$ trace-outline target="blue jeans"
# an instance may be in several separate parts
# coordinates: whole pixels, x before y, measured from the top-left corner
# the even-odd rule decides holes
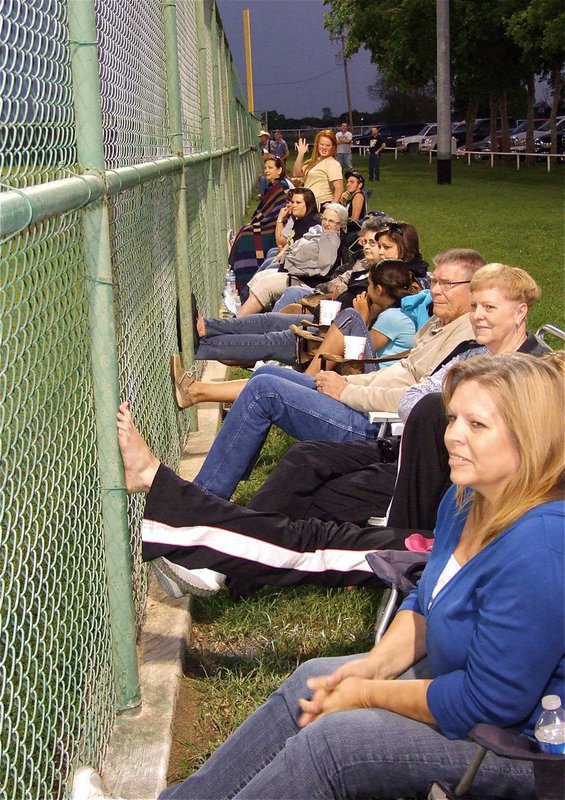
[[[260,175],[258,179],[258,188],[260,195],[264,195],[267,190],[269,186],[268,180],[267,179],[264,175]]]
[[[271,312],[227,319],[206,318],[206,336],[201,338],[195,355],[196,360],[210,360],[246,362],[254,362],[260,360],[276,360],[288,364],[294,364],[296,360],[296,338],[289,328],[291,324],[299,324],[302,319],[312,319],[312,315],[295,315]]]
[[[375,180],[377,181],[380,180],[380,156],[374,153],[369,153],[368,168],[370,181]]]
[[[343,662],[360,656],[311,660],[301,665],[269,699],[241,725],[199,770],[182,783],[167,789],[160,796],[160,800],[245,800],[322,800],[358,798],[387,798],[410,797],[424,793],[429,782],[436,780],[457,783],[476,750],[476,745],[467,741],[450,741],[432,727],[380,709],[361,709],[330,714],[302,729],[298,728],[298,699],[312,695],[306,684],[307,678],[331,673]],[[531,800],[534,795],[531,763],[498,758],[488,753],[473,784],[474,796],[484,798],[511,797]],[[431,677],[424,659],[398,679]]]
[[[280,298],[276,302],[273,306],[273,312],[279,312],[287,305],[291,303],[299,303],[302,298],[312,294],[314,290],[312,288],[299,286],[289,286]]]
[[[348,170],[353,170],[352,153],[336,153],[336,159],[341,165],[343,171]]]
[[[271,426],[275,424],[289,434],[299,440],[342,441],[377,439],[379,424],[370,423],[366,414],[317,391],[312,377],[280,367],[267,366],[259,369],[249,381],[231,408],[194,482],[199,487],[210,494],[229,499],[240,480],[245,479],[253,467]]]

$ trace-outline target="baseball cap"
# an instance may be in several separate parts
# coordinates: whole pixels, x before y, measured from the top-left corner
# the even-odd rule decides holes
[[[363,186],[365,182],[365,180],[364,176],[359,172],[357,171],[347,171],[344,175],[345,179],[348,179],[350,177],[354,177],[358,179]]]
[[[264,130],[260,130],[258,134],[259,137],[265,135],[270,137],[270,133],[269,132]]]

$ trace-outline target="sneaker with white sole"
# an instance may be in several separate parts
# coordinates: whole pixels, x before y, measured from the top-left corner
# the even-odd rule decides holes
[[[189,569],[179,565],[163,557],[159,557],[151,562],[154,572],[159,583],[166,593],[176,598],[190,594],[200,596],[205,596],[217,593],[225,582],[225,575],[208,569]]]
[[[77,769],[74,776],[70,800],[122,800],[124,799],[106,793],[103,787],[101,777],[92,767],[83,766]]]

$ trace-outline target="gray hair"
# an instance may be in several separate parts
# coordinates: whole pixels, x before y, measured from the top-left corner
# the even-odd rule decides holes
[[[348,215],[348,211],[344,206],[339,203],[332,202],[324,206],[324,211],[328,210],[332,211],[337,214],[340,224],[342,230],[344,231],[347,229]]]
[[[457,265],[466,270],[470,278],[477,270],[486,265],[486,261],[482,254],[476,250],[468,248],[454,248],[438,253],[433,259],[434,266],[437,268],[447,263]]]

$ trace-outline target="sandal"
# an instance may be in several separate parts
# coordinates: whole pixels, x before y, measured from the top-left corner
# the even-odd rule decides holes
[[[307,330],[305,330],[294,324],[290,324],[290,329],[293,333],[296,336],[303,339],[314,342],[321,343],[324,341],[324,337],[314,334]]]
[[[184,370],[181,361],[180,356],[175,354],[170,357],[170,372],[173,390],[173,394],[178,408],[182,410],[192,406],[193,402],[188,393],[188,389],[195,380],[194,376]]]

